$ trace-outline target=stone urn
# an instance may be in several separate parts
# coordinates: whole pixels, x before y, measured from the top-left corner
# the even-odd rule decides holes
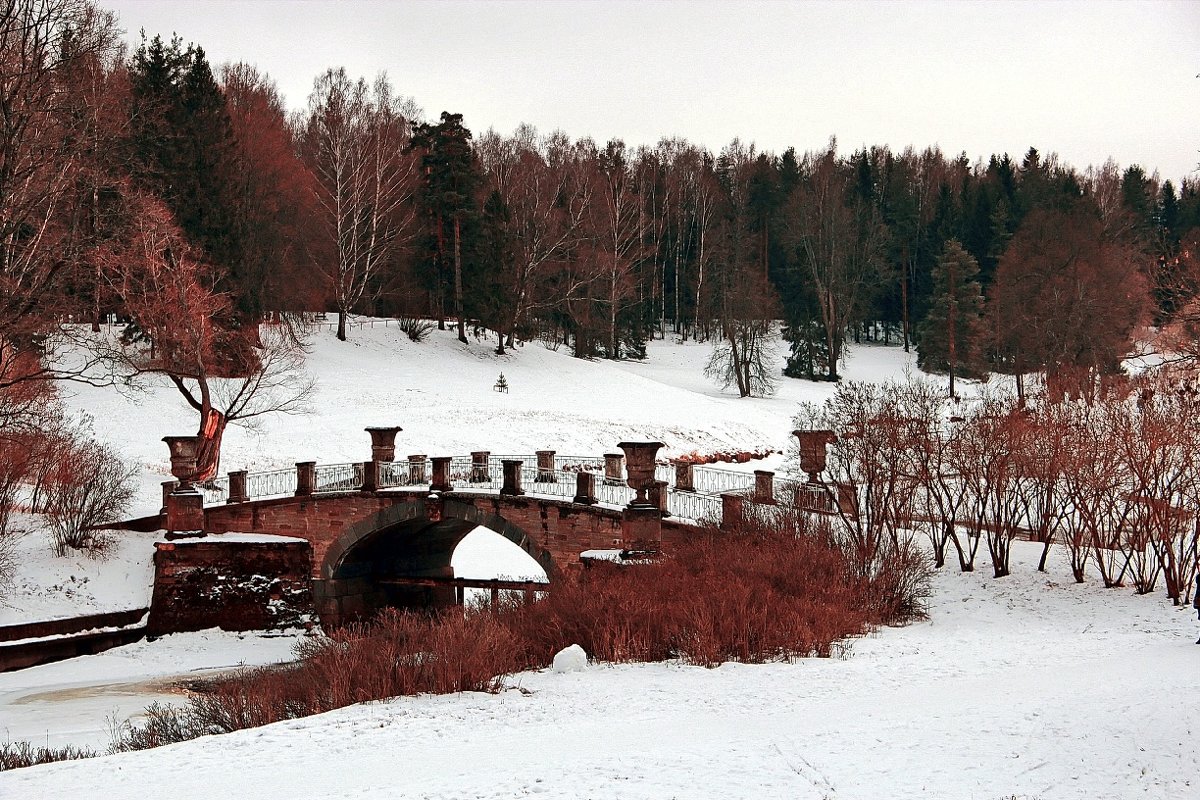
[[[391,462],[395,460],[395,439],[398,432],[402,431],[402,427],[369,427],[364,430],[370,435],[372,448],[372,461]]]
[[[178,490],[187,490],[191,485],[191,479],[196,474],[200,436],[168,436],[161,439],[167,444],[170,451],[171,473],[179,482]]]
[[[820,483],[819,474],[826,468],[827,454],[827,445],[837,440],[832,430],[794,430],[793,435],[798,439],[800,461],[802,470],[809,475],[809,483]]]
[[[661,442],[622,442],[617,445],[625,453],[627,484],[637,492],[634,500],[630,503],[630,507],[657,507],[649,498],[649,491],[655,483],[655,462],[657,451],[665,445]]]

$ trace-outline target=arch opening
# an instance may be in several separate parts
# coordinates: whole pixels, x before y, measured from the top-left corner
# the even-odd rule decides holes
[[[320,570],[321,578],[313,583],[319,616],[325,625],[337,625],[368,619],[383,609],[426,610],[452,606],[466,599],[466,588],[454,578],[476,579],[505,578],[547,580],[554,568],[548,552],[539,551],[525,533],[498,516],[480,513],[472,505],[447,502],[441,519],[433,522],[415,508],[400,508],[349,529],[330,549]],[[459,545],[466,539],[468,545],[459,553]],[[456,565],[463,573],[456,577]]]

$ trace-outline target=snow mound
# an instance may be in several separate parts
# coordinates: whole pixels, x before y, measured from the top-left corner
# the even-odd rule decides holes
[[[555,654],[551,668],[554,673],[567,673],[585,671],[588,667],[588,656],[582,647],[577,644],[572,644]]]

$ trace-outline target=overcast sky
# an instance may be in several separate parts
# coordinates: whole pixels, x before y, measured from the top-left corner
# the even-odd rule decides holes
[[[869,144],[939,146],[950,155],[965,151],[971,160],[1006,151],[1018,159],[1032,145],[1081,169],[1112,157],[1123,167],[1135,162],[1172,180],[1200,175],[1200,2],[1037,2],[712,3],[698,2],[298,2],[294,0],[97,0],[117,13],[134,45],[140,29],[200,44],[215,65],[232,60],[251,62],[275,78],[291,109],[304,106],[316,75],[332,65],[369,78],[384,69],[400,93],[413,96],[431,119],[444,110],[461,112],[471,130],[511,132],[520,122],[603,141],[616,136],[635,146],[677,134],[717,151],[735,135],[771,151],[817,149],[835,135],[843,152]]]

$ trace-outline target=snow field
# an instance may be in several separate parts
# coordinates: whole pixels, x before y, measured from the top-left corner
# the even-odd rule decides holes
[[[531,795],[564,798],[1129,798],[1196,797],[1200,706],[1195,701],[1195,624],[1191,614],[1171,611],[1160,599],[1063,581],[1061,562],[1048,576],[1033,572],[1039,546],[1017,542],[1014,575],[998,581],[986,573],[939,572],[929,620],[855,640],[848,659],[809,659],[790,664],[726,665],[713,670],[670,664],[605,666],[569,673],[527,673],[514,676],[503,693],[403,698],[150,751],[0,774],[0,797],[45,798],[68,796],[207,798],[343,797],[507,798]]]
[[[672,664],[592,665],[585,671],[517,674],[505,692],[396,699],[156,750],[0,773],[0,798],[422,797],[693,798],[1185,798],[1200,797],[1200,712],[1195,612],[1170,608],[1162,598],[1074,583],[1055,552],[1048,575],[1033,571],[1041,545],[1016,542],[1011,576],[995,581],[986,569],[964,575],[951,566],[935,575],[929,620],[855,640],[848,659],[809,659],[790,664],[725,665],[712,670]],[[504,358],[490,353],[491,342],[458,343],[448,330],[417,346],[392,326],[355,328],[346,344],[325,333],[315,341],[307,368],[319,379],[311,416],[266,418],[258,431],[228,431],[222,469],[270,469],[312,459],[325,463],[365,459],[368,425],[401,424],[397,453],[458,454],[477,449],[521,453],[549,446],[568,456],[604,453],[626,438],[661,439],[671,454],[696,450],[786,448],[796,403],[830,396],[833,385],[783,380],[777,397],[742,401],[715,388],[701,374],[709,346],[652,341],[647,363],[583,362],[533,343]],[[168,693],[169,678],[197,670],[287,660],[294,640],[206,632],[176,636],[0,676],[0,734],[46,744],[106,745],[105,716],[129,714]],[[109,610],[146,593],[149,540],[131,535],[112,562],[56,564],[30,535],[28,585],[1,613],[25,620],[86,602],[88,610]],[[156,510],[168,460],[160,436],[194,431],[195,421],[170,389],[161,386],[137,397],[81,387],[69,402],[94,414],[97,434],[143,466],[142,508]],[[498,537],[471,534],[455,554],[456,570],[475,577],[529,574]],[[860,379],[900,378],[915,360],[894,346],[854,348],[845,374]],[[87,575],[91,600],[53,588]],[[501,370],[512,387],[507,395],[490,391]]]

